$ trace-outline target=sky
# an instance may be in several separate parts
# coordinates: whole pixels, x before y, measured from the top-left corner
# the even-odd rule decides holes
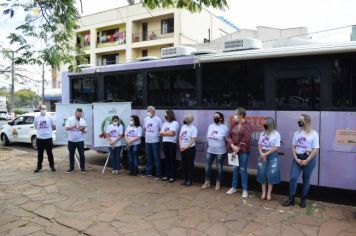
[[[356,6],[356,0],[228,0],[229,8],[223,11],[214,9],[208,9],[218,16],[223,16],[233,23],[241,29],[256,29],[257,26],[266,26],[278,28],[286,28],[303,26],[308,28],[311,37],[315,40],[323,42],[348,41],[350,37],[351,25],[356,25],[356,16],[355,12]],[[122,6],[127,4],[127,0],[82,0],[83,6],[83,15],[86,15]],[[4,16],[0,16],[0,26],[1,30],[0,39],[0,46],[4,47],[11,48],[6,37],[15,27],[21,23],[21,14],[13,19]],[[32,76],[37,80],[41,80],[41,68],[31,67],[34,72]],[[5,85],[9,82],[0,77],[0,87]],[[48,69],[46,71],[46,79],[50,81],[50,73]],[[77,6],[80,11],[79,0],[77,0]],[[331,30],[321,33],[314,33],[326,30]],[[341,28],[336,30],[329,29]],[[0,3],[6,1],[0,0]],[[3,60],[0,56],[0,62]],[[17,88],[23,88],[21,85]]]

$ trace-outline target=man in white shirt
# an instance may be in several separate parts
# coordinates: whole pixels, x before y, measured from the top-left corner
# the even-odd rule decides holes
[[[52,151],[53,143],[52,136],[52,132],[55,128],[55,123],[52,117],[46,115],[46,106],[44,105],[40,105],[39,110],[40,108],[40,115],[35,117],[34,124],[34,128],[35,128],[37,132],[36,136],[37,156],[37,167],[34,171],[34,173],[37,173],[41,171],[42,167],[43,157],[44,151],[45,149],[48,157],[48,159],[49,165],[52,172],[55,172],[56,170],[54,166],[54,160]]]
[[[77,148],[80,158],[80,168],[82,173],[86,173],[85,165],[84,144],[84,138],[83,136],[86,131],[87,125],[86,120],[82,118],[82,114],[83,112],[81,108],[77,108],[74,116],[71,117],[67,120],[65,128],[68,132],[68,145],[70,164],[70,168],[65,172],[68,173],[73,173],[74,171],[74,159],[75,151]]]
[[[146,176],[152,176],[153,161],[155,163],[156,171],[156,179],[160,179],[161,175],[161,169],[160,162],[161,164],[160,155],[160,130],[162,126],[162,122],[160,118],[155,115],[155,107],[151,106],[147,106],[147,116],[144,120],[145,140],[145,146],[147,158],[146,171]]]

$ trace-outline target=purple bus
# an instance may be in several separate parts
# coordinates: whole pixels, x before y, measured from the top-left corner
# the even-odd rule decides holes
[[[260,133],[263,129],[262,124],[264,117],[269,116],[275,118],[282,140],[282,144],[279,150],[281,165],[281,176],[283,181],[289,181],[290,168],[292,160],[291,147],[293,133],[297,128],[297,118],[303,113],[310,115],[312,119],[312,127],[320,134],[320,148],[317,158],[318,163],[311,180],[312,185],[343,189],[356,190],[356,43],[303,46],[230,52],[147,61],[87,68],[80,73],[72,74],[64,73],[62,80],[62,103],[72,103],[106,101],[131,101],[134,114],[138,115],[142,121],[146,113],[146,106],[151,105],[156,107],[158,116],[163,118],[165,110],[173,109],[181,126],[184,114],[190,113],[195,117],[194,124],[198,129],[197,153],[196,162],[204,165],[207,147],[206,132],[215,111],[221,111],[227,118],[227,125],[230,126],[235,108],[242,107],[247,109],[247,118],[253,126],[252,143],[249,165],[249,172],[256,172],[258,154],[257,141]]]

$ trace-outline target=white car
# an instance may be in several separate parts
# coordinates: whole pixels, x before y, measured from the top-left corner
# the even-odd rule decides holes
[[[2,143],[6,146],[13,142],[17,142],[30,143],[32,144],[33,148],[37,149],[36,140],[36,130],[33,123],[36,116],[41,114],[37,112],[35,113],[28,113],[21,115],[17,117],[13,120],[2,126],[0,132],[0,136]],[[47,112],[48,115],[52,116],[55,121],[55,112]],[[55,140],[55,129],[53,132],[53,143]]]
[[[0,111],[0,120],[3,120],[1,119],[6,120],[10,120],[11,118],[9,114],[5,111]]]

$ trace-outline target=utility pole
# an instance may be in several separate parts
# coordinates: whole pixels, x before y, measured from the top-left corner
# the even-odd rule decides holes
[[[45,78],[45,65],[43,62],[42,67],[42,104],[44,104],[44,92]]]
[[[14,96],[15,80],[15,76],[14,59],[14,53],[16,52],[12,51],[8,51],[11,53],[11,82],[12,80],[11,85],[11,95],[10,112],[13,113],[14,113]]]

